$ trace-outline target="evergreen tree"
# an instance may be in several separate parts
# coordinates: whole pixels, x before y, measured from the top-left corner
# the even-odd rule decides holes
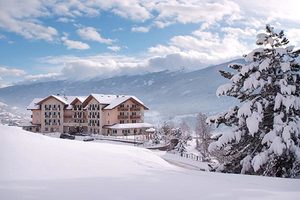
[[[224,134],[215,142],[210,145],[209,150],[222,149],[226,150],[227,161],[222,164],[220,170],[226,172],[256,174],[269,176],[292,177],[299,175],[300,145],[300,74],[299,56],[300,50],[294,50],[294,46],[286,46],[289,42],[282,31],[278,32],[274,31],[273,27],[266,25],[266,33],[258,34],[256,44],[263,47],[254,50],[245,56],[246,64],[232,64],[228,66],[237,72],[234,73],[222,71],[221,75],[230,80],[230,83],[220,86],[217,91],[217,95],[224,95],[236,98],[240,101],[240,106],[236,106],[225,113],[209,118],[207,122],[214,123],[218,126],[224,124],[233,128],[232,134]]]
[[[152,141],[153,144],[160,144],[161,140],[161,138],[159,134],[159,132],[155,131]]]
[[[176,150],[177,152],[182,153],[186,152],[187,140],[187,139],[180,128],[175,128],[173,129],[172,130],[172,136],[177,139],[178,139],[178,142],[175,148],[175,152]]]

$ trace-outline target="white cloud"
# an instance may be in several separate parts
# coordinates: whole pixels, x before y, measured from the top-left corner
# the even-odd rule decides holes
[[[80,41],[69,40],[67,36],[63,36],[61,39],[64,45],[67,46],[68,49],[72,49],[85,50],[90,48],[89,45]]]
[[[56,29],[52,27],[44,25],[39,21],[38,22],[37,17],[42,16],[47,16],[51,14],[45,9],[45,5],[42,4],[42,2],[37,0],[25,1],[9,0],[11,1],[0,1],[0,26],[3,30],[16,33],[26,38],[31,39],[40,39],[48,41],[53,41],[58,34]]]
[[[148,50],[149,53],[151,54],[163,56],[164,55],[172,54],[176,53],[180,53],[181,51],[178,47],[172,46],[156,45],[158,46],[150,47]]]
[[[77,33],[82,39],[91,41],[95,41],[101,43],[108,44],[112,44],[113,40],[109,39],[103,38],[100,34],[95,28],[91,27],[87,27],[83,28],[79,29],[78,28]]]
[[[134,57],[118,55],[104,54],[99,54],[101,55],[83,57],[71,56],[47,57],[42,59],[41,62],[55,66],[63,66],[60,73],[63,77],[67,78],[78,79],[90,78],[98,76],[107,77],[124,73],[131,73],[135,72],[136,73],[141,71],[146,65],[146,61],[143,59]]]
[[[57,19],[57,23],[58,22],[64,23],[75,22],[75,20],[70,18],[62,17],[61,17]]]
[[[6,36],[1,34],[0,35],[0,40],[6,39]]]
[[[18,69],[14,68],[10,68],[2,66],[0,66],[0,76],[21,76],[26,74],[27,73],[23,70]]]
[[[196,23],[205,22],[211,24],[223,19],[225,16],[229,16],[235,13],[240,13],[239,5],[231,1],[226,1],[216,2],[195,0],[191,1],[172,1],[164,1],[158,2],[152,7],[157,13],[158,11],[158,15],[155,19],[157,24],[162,23],[159,25],[166,23],[166,22],[170,23],[175,22],[184,24],[191,23]]]
[[[59,73],[49,73],[45,74],[37,74],[29,75],[25,76],[25,81],[35,82],[42,81],[40,80],[45,81],[56,80],[60,78],[61,76],[61,74]]]
[[[110,50],[111,50],[115,52],[117,52],[121,50],[121,47],[119,46],[110,46],[106,47]]]
[[[18,69],[5,66],[0,66],[0,88],[5,87],[12,85],[12,82],[20,80],[22,77],[22,76],[26,74],[27,73],[23,70]]]
[[[290,42],[290,44],[295,45],[297,45],[299,48],[300,42],[300,28],[290,28],[292,29],[287,29],[289,30],[285,32],[286,35]]]
[[[131,30],[133,32],[141,32],[145,33],[149,32],[150,27],[149,29],[149,27],[145,27],[141,26],[142,27],[132,27]]]

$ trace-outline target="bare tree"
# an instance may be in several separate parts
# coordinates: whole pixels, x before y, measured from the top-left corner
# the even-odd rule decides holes
[[[191,131],[190,127],[188,125],[185,121],[182,121],[180,124],[180,128],[183,134],[183,138],[184,136],[186,140],[192,140]]]
[[[208,148],[211,142],[212,142],[211,135],[211,130],[210,126],[206,123],[207,116],[205,114],[201,113],[200,112],[197,116],[196,121],[196,127],[195,131],[197,138],[197,145],[196,147],[205,159],[209,157],[209,153]]]

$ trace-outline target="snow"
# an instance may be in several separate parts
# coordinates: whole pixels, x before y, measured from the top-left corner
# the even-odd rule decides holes
[[[267,70],[270,66],[270,61],[272,61],[268,58],[267,58],[263,60],[264,61],[260,63],[259,68],[260,71]]]
[[[269,147],[270,151],[271,151],[280,156],[281,154],[282,156],[283,151],[286,147],[283,143],[281,138],[278,136],[276,136],[273,140],[271,146],[270,144],[270,149]]]
[[[251,162],[252,165],[255,172],[259,170],[261,166],[267,162],[268,160],[268,154],[265,152],[261,152],[263,153],[260,153],[255,156],[254,157]]]
[[[24,131],[17,127],[0,126],[0,199],[10,200],[15,199],[41,199],[45,200],[54,199],[105,199],[109,200],[126,199],[160,200],[165,199],[180,200],[185,199],[189,200],[210,199],[230,200],[234,199],[245,200],[253,199],[258,200],[279,200],[283,199],[294,200],[299,199],[300,193],[299,189],[300,185],[300,179],[285,179],[206,172],[195,170],[186,169],[172,165],[151,151],[136,147],[112,144],[75,141],[53,138]],[[174,155],[166,155],[170,158]],[[174,158],[176,162],[180,159]]]
[[[144,130],[147,132],[155,132],[157,130],[153,128],[149,128],[149,129]]]
[[[28,106],[27,109],[30,110],[36,109],[40,109],[40,107],[37,103],[43,100],[43,98],[34,98]]]
[[[228,91],[232,89],[233,85],[230,83],[226,83],[228,84],[224,84],[220,86],[219,86],[216,92],[217,97],[218,96],[225,95]]]
[[[252,159],[250,155],[247,155],[241,162],[242,167],[241,172],[243,174],[244,174],[251,169],[251,159]]]
[[[253,136],[254,136],[254,134],[258,132],[259,128],[259,124],[262,120],[262,118],[259,113],[255,112],[253,112],[251,116],[246,119],[246,123],[250,134]]]
[[[144,106],[144,103],[136,97],[134,96],[125,96],[121,95],[123,96],[118,96],[114,99],[110,100],[112,101],[108,103],[108,102],[106,103],[110,104],[103,109],[112,109],[131,98],[138,102],[140,104]],[[101,103],[102,103],[100,99],[99,101]]]
[[[252,102],[250,101],[245,103],[239,108],[237,116],[240,117],[246,117],[250,116],[252,112],[251,111]]]
[[[122,124],[116,124],[111,126],[107,126],[108,128],[115,129],[126,129],[141,128],[149,128],[153,127],[153,125],[149,123],[126,123]]]
[[[291,68],[290,67],[290,63],[286,62],[282,63],[280,63],[281,67],[283,72],[289,71]]]

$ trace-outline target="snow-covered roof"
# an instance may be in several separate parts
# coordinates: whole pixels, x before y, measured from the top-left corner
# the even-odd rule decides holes
[[[66,109],[72,109],[73,107],[73,105],[70,105],[76,100],[74,99],[78,99],[81,103],[84,102],[87,97],[88,96],[66,96],[65,98],[67,99],[68,105]]]
[[[145,130],[147,132],[155,132],[155,129],[154,128],[150,128]]]
[[[107,105],[104,109],[108,110],[114,108],[124,102],[130,99],[132,99],[137,102],[143,106],[147,109],[148,109],[141,100],[140,101],[137,97],[130,95],[114,95],[96,94],[92,94],[88,96],[67,96],[51,95],[47,97],[43,98],[37,98],[33,99],[33,100],[27,108],[29,110],[36,109],[40,109],[39,103],[40,104],[47,99],[52,97],[67,105],[67,109],[71,109],[74,107],[70,104],[77,98],[80,101],[85,104],[89,102],[92,97],[96,99],[100,104],[104,104]]]
[[[40,109],[40,105],[36,104],[39,102],[43,100],[45,98],[34,98],[27,108],[27,110],[29,110]]]
[[[113,100],[117,98],[117,95],[113,95],[97,94],[91,94],[91,96],[93,96],[99,103],[104,104],[110,104]]]
[[[116,124],[111,126],[107,126],[104,128],[115,129],[127,129],[142,128],[149,128],[153,127],[153,125],[149,123],[126,123],[122,124]]]
[[[116,98],[112,101],[111,101],[109,105],[104,108],[105,109],[107,110],[112,109],[126,101],[130,99],[132,99],[136,101],[140,104],[145,107],[144,103],[136,97],[134,96],[130,96],[120,95],[122,96],[117,96],[117,98]]]
[[[92,94],[84,100],[85,104],[84,102],[85,105],[90,101],[91,97],[95,98],[100,104],[104,104],[108,105],[103,109],[107,110],[112,109],[124,102],[130,99],[132,99],[134,100],[143,106],[148,109],[141,100],[140,101],[137,97],[130,95],[114,95],[96,94]]]

